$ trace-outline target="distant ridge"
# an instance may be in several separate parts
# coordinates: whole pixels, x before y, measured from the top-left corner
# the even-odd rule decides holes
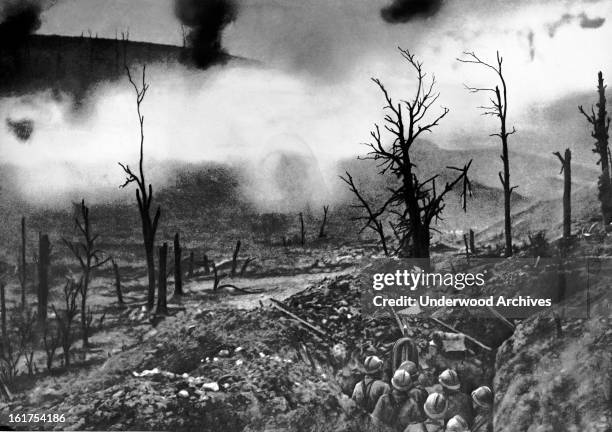
[[[145,64],[159,64],[167,66],[182,65],[188,68],[195,68],[190,58],[189,48],[171,45],[83,36],[33,35],[28,38],[28,42],[16,50],[0,49],[0,96],[14,96],[47,90],[66,92],[74,96],[76,105],[82,103],[90,89],[99,83],[119,80],[125,77],[124,64],[130,67]],[[248,61],[242,58],[224,54],[216,64],[222,64],[232,61]]]

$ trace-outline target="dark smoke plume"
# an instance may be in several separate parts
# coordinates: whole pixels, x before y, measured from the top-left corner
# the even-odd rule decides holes
[[[182,24],[190,28],[186,41],[191,50],[193,62],[199,67],[204,68],[224,60],[228,56],[221,44],[222,30],[230,23],[236,19],[238,9],[235,0],[175,0],[175,14]]]
[[[0,2],[0,47],[12,49],[19,47],[26,42],[29,36],[37,30],[41,24],[40,15],[42,11],[42,6],[40,1],[26,0],[13,0],[11,1],[4,1]]]
[[[381,16],[387,23],[405,23],[417,18],[427,18],[436,14],[441,8],[444,0],[393,0],[391,4],[381,9]]]

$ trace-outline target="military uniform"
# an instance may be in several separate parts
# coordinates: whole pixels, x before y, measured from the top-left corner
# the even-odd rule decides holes
[[[476,415],[473,424],[472,428],[472,432],[493,432],[492,414],[490,410],[482,410]]]
[[[384,394],[388,393],[390,389],[389,385],[380,380],[377,380],[372,377],[366,376],[365,378],[356,384],[351,398],[363,409],[368,413],[372,413],[380,397]]]
[[[468,424],[472,424],[473,417],[471,400],[469,396],[459,391],[452,392],[445,389],[444,392],[448,400],[448,407],[445,416],[445,423],[456,415],[460,415]]]
[[[394,389],[388,393],[381,396],[372,414],[375,423],[383,424],[399,432],[403,432],[408,425],[424,420],[422,409],[414,399],[410,397],[408,392],[400,392]]]

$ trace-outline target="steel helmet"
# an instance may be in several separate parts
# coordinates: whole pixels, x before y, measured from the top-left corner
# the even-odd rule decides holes
[[[428,417],[432,419],[441,419],[445,417],[447,406],[447,399],[443,394],[435,392],[429,395],[424,405],[424,410]]]
[[[447,369],[441,373],[438,378],[438,382],[444,387],[448,389],[454,390],[458,390],[460,387],[460,383],[459,378],[455,370],[451,369]]]
[[[402,362],[398,368],[399,371],[399,369],[407,371],[411,376],[411,377],[415,377],[418,373],[418,369],[417,365],[413,362],[409,360],[405,360],[407,361]]]
[[[365,373],[369,375],[374,374],[378,372],[382,369],[383,365],[383,362],[379,357],[375,356],[369,356],[365,358],[364,363]]]
[[[396,389],[400,391],[405,391],[409,390],[412,386],[412,380],[410,375],[407,371],[402,369],[395,370],[395,372],[391,381],[392,386]]]
[[[486,386],[481,386],[472,392],[471,395],[472,399],[476,405],[486,408],[493,406],[493,396],[492,392],[490,388]]]
[[[462,416],[458,415],[453,416],[448,422],[446,426],[446,432],[469,432],[469,426]]]

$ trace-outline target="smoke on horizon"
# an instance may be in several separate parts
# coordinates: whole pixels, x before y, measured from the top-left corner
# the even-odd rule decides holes
[[[387,23],[406,23],[414,19],[431,17],[437,14],[443,6],[444,0],[392,0],[391,4],[381,9],[381,16]]]
[[[175,14],[182,24],[190,29],[186,37],[186,41],[191,51],[193,61],[199,68],[206,68],[213,64],[223,61],[228,55],[222,45],[222,34],[225,27],[236,19],[238,12],[238,6],[235,0],[175,0]]]
[[[5,48],[13,49],[22,45],[30,35],[40,28],[41,24],[40,16],[43,9],[43,2],[40,0],[5,0],[0,3],[0,47]]]

